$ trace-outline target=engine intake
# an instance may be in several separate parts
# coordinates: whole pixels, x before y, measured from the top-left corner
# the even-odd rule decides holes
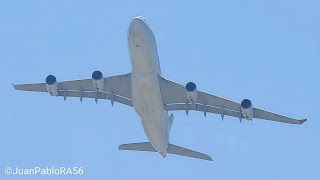
[[[187,97],[189,101],[189,102],[194,103],[196,103],[198,98],[198,91],[195,83],[191,82],[188,82],[185,86],[186,91],[187,93]]]
[[[46,86],[48,93],[52,96],[57,96],[58,94],[58,90],[56,77],[52,75],[48,75],[46,78]]]
[[[103,74],[99,71],[94,71],[92,74],[92,78],[94,88],[95,86],[96,91],[103,91],[104,85],[104,81]]]
[[[241,103],[241,110],[242,114],[246,120],[252,120],[253,116],[253,111],[252,102],[248,99],[244,99]]]

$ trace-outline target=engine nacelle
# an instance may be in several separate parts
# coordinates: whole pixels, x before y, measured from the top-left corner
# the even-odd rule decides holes
[[[94,88],[95,86],[96,91],[103,91],[104,85],[104,81],[103,74],[99,71],[94,71],[92,74],[92,78]]]
[[[253,116],[253,109],[251,101],[248,99],[244,99],[241,103],[241,110],[242,114],[246,120],[252,120]]]
[[[191,82],[188,82],[185,87],[187,93],[187,97],[189,101],[189,102],[194,103],[196,103],[198,98],[198,91],[195,83]]]
[[[46,78],[46,86],[48,93],[52,96],[57,96],[58,94],[58,90],[56,77],[52,75],[48,75]]]

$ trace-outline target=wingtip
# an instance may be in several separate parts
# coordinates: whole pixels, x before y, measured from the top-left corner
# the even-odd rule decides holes
[[[118,146],[118,150],[123,150],[123,144]]]
[[[202,158],[201,159],[209,161],[213,161],[212,157],[208,155],[204,155],[206,156]]]
[[[304,120],[300,120],[300,124],[302,124],[308,120],[306,119],[302,119]]]
[[[11,84],[16,91],[16,87],[15,84],[11,83]]]

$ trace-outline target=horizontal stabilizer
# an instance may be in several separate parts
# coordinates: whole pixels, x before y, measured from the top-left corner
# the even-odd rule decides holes
[[[169,144],[168,151],[167,153],[172,154],[189,157],[206,160],[212,161],[212,158],[209,156],[205,154],[191,150],[181,147],[175,145]],[[152,145],[150,142],[143,142],[141,143],[135,143],[127,144],[123,144],[118,147],[119,150],[123,150],[142,151],[153,152],[157,152],[157,151]]]
[[[183,156],[195,158],[206,160],[212,161],[212,158],[208,155],[198,152],[188,149],[174,145],[170,144],[168,148],[168,152],[169,154],[173,154]]]
[[[155,148],[154,148],[150,142],[144,142],[140,143],[137,143],[123,144],[118,147],[119,150],[127,150],[138,151],[142,151],[157,152]]]

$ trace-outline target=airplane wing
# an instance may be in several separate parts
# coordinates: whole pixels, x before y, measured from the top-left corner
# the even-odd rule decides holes
[[[83,98],[92,98],[96,100],[96,102],[100,99],[104,99],[111,100],[112,104],[114,102],[118,102],[125,105],[132,106],[131,95],[131,73],[124,75],[119,75],[107,77],[104,77],[104,85],[102,90],[97,91],[93,84],[92,79],[85,79],[81,80],[67,81],[57,82],[57,96],[63,96],[65,100],[68,97],[79,97],[81,102]],[[12,84],[16,90],[28,91],[43,92],[48,92],[46,85],[46,83],[37,83],[35,84]]]
[[[187,92],[185,86],[169,80],[164,79],[163,77],[159,76],[159,80],[166,111],[172,111],[183,110],[187,112],[190,110],[200,111],[204,113],[205,116],[208,113],[220,114],[223,120],[224,115],[235,117],[240,119],[240,122],[244,117],[241,108],[241,104],[236,102],[219,97],[202,91],[198,91],[198,97],[196,103],[190,103],[187,96]],[[304,123],[307,119],[300,120],[288,117],[256,108],[253,108],[253,117],[258,119],[275,121],[285,123],[296,124],[300,124]]]

